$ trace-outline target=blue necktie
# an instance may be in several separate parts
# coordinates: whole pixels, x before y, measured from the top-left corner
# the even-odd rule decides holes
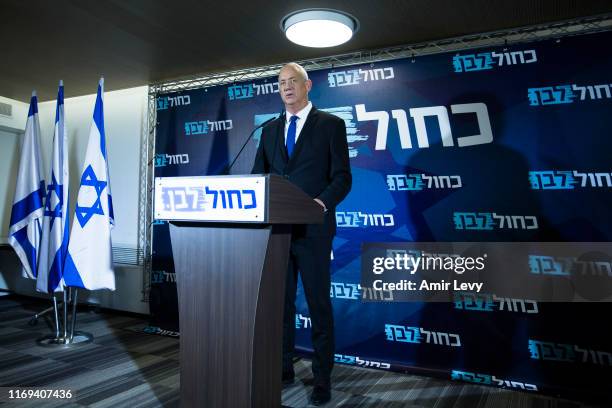
[[[290,118],[290,122],[287,133],[286,147],[287,149],[288,157],[291,157],[295,145],[296,131],[296,122],[299,118],[300,117],[294,115]]]

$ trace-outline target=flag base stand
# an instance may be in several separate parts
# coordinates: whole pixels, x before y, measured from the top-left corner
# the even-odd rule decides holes
[[[60,332],[59,317],[56,311],[56,331],[54,335],[47,335],[36,340],[37,346],[61,349],[68,349],[78,347],[93,342],[94,337],[91,333],[75,330],[76,321],[77,301],[78,292],[77,288],[67,287],[63,294],[63,333]],[[68,331],[68,304],[72,302],[72,315],[70,331]],[[55,302],[55,297],[53,297],[55,310],[57,310]]]
[[[67,349],[80,346],[91,343],[93,342],[94,336],[88,332],[75,331],[72,338],[68,337],[56,337],[52,335],[45,336],[40,338],[36,340],[37,345],[42,347],[57,348]]]
[[[28,322],[28,325],[32,326],[36,326],[38,323],[39,319],[40,319],[45,315],[51,312],[56,312],[54,305],[44,310],[33,315]]]

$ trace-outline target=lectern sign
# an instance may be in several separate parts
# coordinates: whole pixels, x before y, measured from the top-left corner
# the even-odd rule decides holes
[[[197,176],[193,177],[159,177],[155,179],[155,219],[175,221],[183,220],[192,221],[247,222],[261,222],[265,220],[265,204],[266,178],[261,176],[224,176],[220,177],[210,176]]]

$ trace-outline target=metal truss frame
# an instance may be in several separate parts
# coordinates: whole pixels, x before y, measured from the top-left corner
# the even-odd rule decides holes
[[[139,199],[139,212],[138,241],[139,245],[143,250],[143,267],[142,302],[148,302],[151,284],[152,264],[153,226],[154,217],[153,214],[153,190],[155,143],[155,135],[157,122],[156,107],[156,101],[157,93],[153,92],[149,85],[148,98],[147,124],[143,124],[141,137],[140,166]]]
[[[612,30],[612,13],[563,21],[469,35],[447,39],[390,47],[374,50],[365,50],[320,58],[298,61],[308,71],[340,67],[366,63],[372,63],[403,58],[417,58],[422,56],[450,52],[455,52],[484,47],[506,46],[550,39],[560,42],[564,37],[608,31]],[[157,82],[149,85],[148,126],[143,127],[140,170],[141,174],[139,205],[139,244],[144,250],[143,292],[143,301],[147,301],[151,283],[151,272],[153,216],[152,199],[154,168],[155,136],[157,122],[156,111],[156,97],[161,94],[177,92],[275,76],[284,63],[235,70],[227,72],[207,74],[187,77],[170,81]]]

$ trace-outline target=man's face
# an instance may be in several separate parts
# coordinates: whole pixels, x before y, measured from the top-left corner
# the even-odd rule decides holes
[[[293,67],[289,66],[281,69],[278,79],[279,81],[279,92],[284,103],[287,108],[295,108],[298,110],[304,107],[308,102],[308,93],[311,89],[312,83],[310,80],[304,80],[300,74]]]

